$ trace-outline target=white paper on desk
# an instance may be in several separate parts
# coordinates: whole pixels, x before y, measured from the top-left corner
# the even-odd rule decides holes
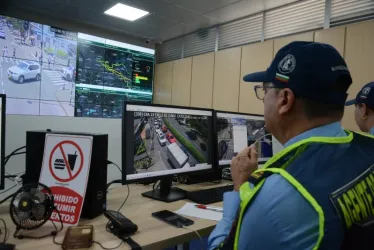
[[[197,208],[194,206],[198,204],[192,203],[188,203],[188,201],[185,205],[175,212],[176,213],[180,215],[188,216],[198,218],[211,220],[216,221],[220,221],[222,218],[223,214],[222,212],[218,212],[202,209]],[[223,207],[216,207],[221,209]]]

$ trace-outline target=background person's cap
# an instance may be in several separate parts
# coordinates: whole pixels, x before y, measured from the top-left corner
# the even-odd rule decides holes
[[[358,93],[355,99],[348,101],[344,104],[347,106],[358,104],[362,103],[367,105],[369,108],[374,109],[374,82],[369,82],[371,83],[366,84]]]
[[[345,84],[352,84],[351,76],[346,63],[342,57],[336,49],[330,45],[321,43],[311,42],[303,42],[299,41],[290,43],[279,50],[272,62],[270,66],[266,71],[249,74],[243,77],[243,80],[247,82],[272,82],[276,87],[285,88],[289,88],[294,92],[295,96],[304,98],[324,103],[337,104],[344,104],[348,95],[344,92],[336,92],[337,84],[341,82]]]

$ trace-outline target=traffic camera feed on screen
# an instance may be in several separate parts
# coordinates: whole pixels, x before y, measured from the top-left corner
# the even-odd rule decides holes
[[[192,109],[191,113],[186,113],[179,109],[170,109],[158,107],[151,107],[151,110],[131,112],[131,119],[128,111],[126,114],[127,119],[131,120],[133,129],[131,137],[132,140],[127,143],[133,145],[133,158],[131,164],[127,164],[127,174],[130,178],[134,178],[151,174],[152,176],[173,173],[185,172],[211,168],[210,161],[210,157],[212,153],[212,149],[208,141],[211,139],[212,130],[209,127],[212,117],[208,111],[200,111],[203,113],[194,113]]]
[[[154,50],[97,37],[20,19],[3,16],[0,16],[0,93],[6,94],[8,103],[7,114],[45,115],[91,117],[118,118],[122,116],[123,101],[129,101],[150,103],[152,99],[154,60]]]
[[[2,16],[0,16],[0,48],[2,53],[0,58],[1,72],[0,76],[1,86],[1,92],[7,95],[8,105],[7,114],[14,114],[47,115],[70,116],[74,114],[74,78],[73,72],[75,67],[77,42],[76,41],[77,33],[64,31],[50,26],[24,20]],[[71,62],[69,67],[68,62]]]
[[[259,157],[259,161],[265,161],[272,156],[272,144],[271,135],[267,135],[268,133],[265,128],[265,123],[263,117],[237,114],[231,113],[223,113],[217,112],[216,126],[217,128],[217,141],[218,145],[217,156],[219,161],[219,165],[227,165],[231,164],[231,159],[246,147],[255,143]]]

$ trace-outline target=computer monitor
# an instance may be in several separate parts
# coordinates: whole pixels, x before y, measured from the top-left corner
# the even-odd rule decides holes
[[[226,167],[230,165],[232,158],[236,156],[240,151],[258,141],[256,144],[259,158],[259,164],[264,163],[273,155],[272,144],[272,136],[266,133],[264,117],[259,115],[251,115],[242,113],[238,113],[219,111],[215,111],[215,116],[216,146],[216,164],[220,167]]]
[[[4,180],[5,180],[4,175],[5,177],[5,166],[4,162],[5,152],[5,134],[6,118],[6,114],[5,116],[6,110],[6,95],[2,94],[0,94],[0,142],[0,189],[4,189],[5,185]]]
[[[171,188],[172,180],[172,176],[190,174],[194,172],[200,172],[212,170],[213,158],[214,151],[213,110],[172,106],[125,103],[122,121],[123,121],[122,133],[122,168],[123,172],[122,181],[125,184],[144,181],[161,180],[160,189],[141,194],[144,196],[162,201],[171,202],[185,198],[185,191],[175,188]]]

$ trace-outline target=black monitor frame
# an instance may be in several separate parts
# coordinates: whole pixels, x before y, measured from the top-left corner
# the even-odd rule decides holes
[[[155,190],[141,194],[144,196],[155,199],[167,202],[170,202],[186,198],[185,197],[185,191],[175,188],[171,188],[172,178],[178,176],[183,176],[198,173],[202,174],[207,173],[214,171],[215,167],[214,129],[213,122],[214,124],[214,110],[212,109],[199,108],[179,106],[171,105],[149,104],[144,103],[125,102],[123,106],[122,127],[122,185],[134,183],[147,182],[154,182],[161,179],[160,190]],[[161,176],[157,176],[142,178],[131,180],[127,180],[126,155],[127,140],[126,131],[133,131],[133,127],[129,128],[126,121],[127,106],[129,105],[133,105],[149,107],[170,108],[182,109],[187,110],[193,110],[206,111],[211,112],[211,119],[209,123],[209,131],[212,131],[211,138],[211,152],[208,156],[208,164],[211,165],[211,168],[204,170],[189,171],[175,174],[176,173],[166,174]]]
[[[1,102],[1,127],[1,144],[0,154],[1,152],[0,161],[0,171],[1,175],[0,180],[0,188],[1,190],[5,188],[5,166],[4,162],[5,156],[5,142],[6,122],[6,95],[4,94],[0,94]]]
[[[214,152],[215,157],[215,161],[214,164],[215,164],[217,169],[221,169],[225,168],[230,167],[230,164],[220,165],[219,166],[218,151],[218,138],[217,119],[217,113],[231,114],[235,115],[239,115],[252,116],[262,118],[264,119],[264,115],[255,114],[247,113],[235,112],[218,110],[214,110],[214,133],[214,148],[215,154]],[[260,161],[257,163],[262,164],[263,164],[267,161]]]

